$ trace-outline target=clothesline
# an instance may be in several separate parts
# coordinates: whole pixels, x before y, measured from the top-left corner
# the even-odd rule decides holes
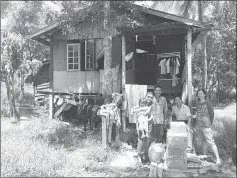
[[[180,52],[174,52],[170,53],[165,53],[157,54],[157,58],[159,59],[160,58],[175,57],[179,57],[180,59]]]
[[[172,79],[160,79],[157,81],[162,80],[174,80]],[[176,78],[177,80],[181,79],[180,80],[183,78]]]

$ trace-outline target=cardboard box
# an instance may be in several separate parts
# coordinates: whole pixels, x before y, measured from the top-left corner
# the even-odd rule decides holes
[[[172,169],[183,170],[187,170],[187,159],[183,159],[171,158],[166,158],[166,164],[168,169]]]
[[[186,133],[182,132],[175,132],[168,130],[167,135],[167,146],[170,147],[186,147],[187,149],[188,143],[188,134],[185,132]]]
[[[166,154],[166,158],[170,158],[181,159],[187,159],[186,152],[186,148],[184,147],[167,147]]]

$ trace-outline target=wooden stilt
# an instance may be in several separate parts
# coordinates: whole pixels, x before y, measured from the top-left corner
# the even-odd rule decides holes
[[[49,95],[49,119],[53,119],[53,113],[54,99],[54,95]]]
[[[102,147],[107,147],[107,118],[104,116],[102,116]]]
[[[187,76],[188,82],[187,80],[188,88],[188,104],[190,108],[192,114],[192,109],[193,105],[192,100],[192,29],[190,28],[188,29],[187,40]]]
[[[123,93],[125,97],[125,81],[126,83],[125,74],[125,62],[126,50],[126,46],[125,35],[123,32],[122,37],[122,95]],[[123,101],[122,116],[122,126],[124,133],[126,129],[126,123],[125,112],[126,96],[125,99]]]
[[[50,63],[49,72],[49,76],[50,90],[53,91],[53,43],[54,45],[53,37],[51,37],[50,42]],[[52,119],[53,119],[54,103],[54,95],[52,94],[53,95],[49,95],[49,118]]]

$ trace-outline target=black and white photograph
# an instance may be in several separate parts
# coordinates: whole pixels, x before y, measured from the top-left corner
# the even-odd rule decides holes
[[[1,86],[1,177],[236,177],[236,30],[236,1],[210,1],[204,0],[164,1],[62,1],[11,1],[1,0]]]

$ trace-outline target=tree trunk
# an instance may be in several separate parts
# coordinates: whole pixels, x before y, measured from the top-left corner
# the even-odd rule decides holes
[[[103,94],[112,94],[112,73],[112,38],[110,30],[109,22],[110,6],[110,1],[104,1],[104,29],[106,36],[105,34],[104,43],[104,50],[105,48],[104,57],[104,82],[103,90],[105,93]]]
[[[11,118],[15,120],[13,121],[18,121],[20,118],[20,116],[16,108],[15,99],[14,81],[14,75],[11,71],[11,73],[9,73],[7,79],[9,81],[7,81],[9,89],[9,101],[11,114]]]
[[[21,71],[20,78],[20,90],[21,88],[20,92],[21,90],[20,95],[20,100],[22,100],[24,96],[24,73],[23,75]]]
[[[204,89],[207,90],[207,60],[206,45],[206,35],[203,40],[203,46],[204,60]]]
[[[5,81],[5,83],[7,91],[7,96],[9,108],[9,113],[11,118],[13,114],[13,110],[10,103],[11,103],[10,100],[11,102],[10,91],[10,86],[8,80],[8,78],[6,78]]]
[[[219,72],[218,68],[219,64],[217,63],[218,64],[217,67],[217,93],[216,91],[217,95],[217,107],[219,107],[219,103],[220,89],[220,85]]]
[[[203,80],[202,81],[203,87],[206,91],[207,87],[207,61],[206,46],[206,36],[202,39],[201,44],[201,48],[203,52],[202,55],[203,53],[202,59],[204,63],[203,72],[204,70],[204,76],[202,78]],[[203,0],[199,0],[201,1],[198,1],[198,17],[199,21],[203,22]]]

